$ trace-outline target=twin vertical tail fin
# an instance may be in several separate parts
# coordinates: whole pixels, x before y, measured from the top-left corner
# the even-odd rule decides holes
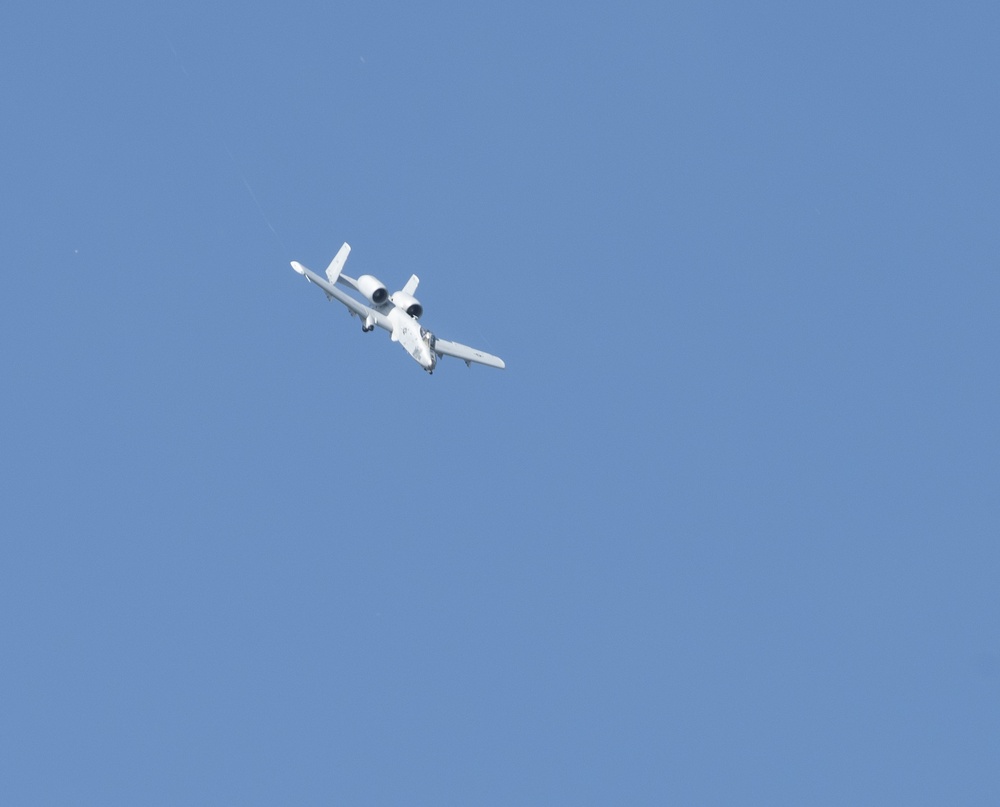
[[[331,262],[329,266],[326,270],[326,275],[330,283],[334,284],[337,282],[351,249],[350,245],[345,242]]]

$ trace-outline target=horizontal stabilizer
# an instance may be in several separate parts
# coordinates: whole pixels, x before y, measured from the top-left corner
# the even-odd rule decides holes
[[[331,262],[326,271],[326,275],[331,283],[336,283],[339,277],[350,252],[351,248],[349,244],[345,242]]]

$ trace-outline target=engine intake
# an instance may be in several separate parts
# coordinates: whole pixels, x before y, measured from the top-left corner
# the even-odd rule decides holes
[[[388,300],[389,296],[387,289],[378,279],[373,276],[365,274],[360,276],[357,280],[358,289],[363,294],[375,305],[382,305]]]
[[[423,308],[420,302],[411,295],[403,291],[397,291],[392,296],[392,301],[394,305],[405,310],[407,314],[415,319],[419,319],[423,313]]]

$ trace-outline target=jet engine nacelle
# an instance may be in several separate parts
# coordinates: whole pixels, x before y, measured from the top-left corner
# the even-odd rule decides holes
[[[389,297],[387,289],[378,279],[373,276],[365,274],[360,276],[357,280],[358,290],[368,298],[374,305],[381,305],[387,301]]]
[[[392,301],[394,305],[405,310],[407,314],[415,319],[419,319],[422,315],[423,309],[419,301],[411,295],[403,291],[397,291],[392,296]]]

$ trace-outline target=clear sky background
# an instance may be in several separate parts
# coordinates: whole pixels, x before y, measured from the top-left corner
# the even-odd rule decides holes
[[[154,12],[130,3],[14,3],[0,25],[0,226],[3,267],[0,289],[0,800],[6,804],[993,805],[1000,803],[1000,338],[1000,8],[995,3],[745,2],[506,3],[197,3],[181,0]],[[377,274],[393,290],[416,272],[430,329],[505,358],[505,372],[445,359],[431,378],[380,330],[371,335],[288,267],[293,258],[321,272],[344,240],[353,245],[348,272]]]

